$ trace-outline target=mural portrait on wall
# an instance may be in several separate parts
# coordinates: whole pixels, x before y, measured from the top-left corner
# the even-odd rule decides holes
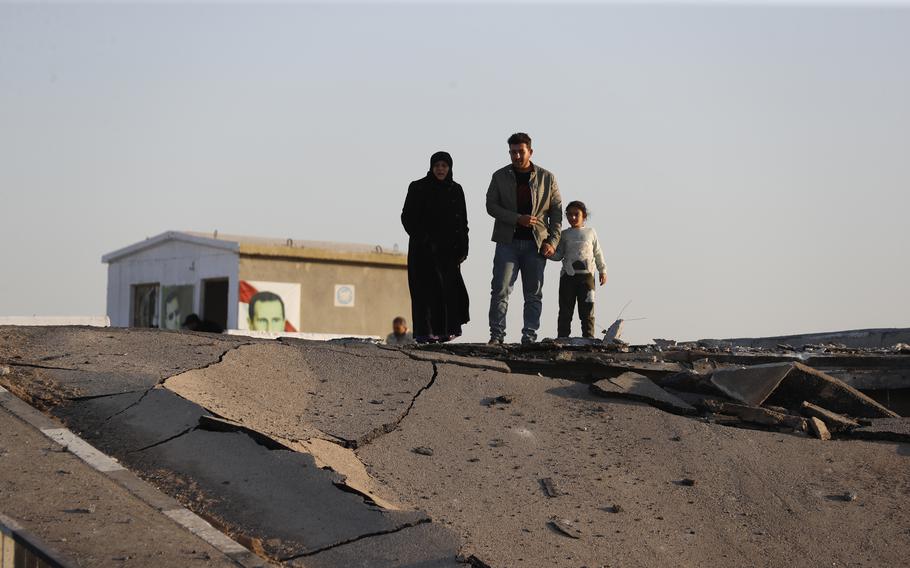
[[[163,286],[161,294],[162,299],[161,306],[161,312],[159,320],[161,329],[179,330],[184,320],[189,314],[193,313],[194,285],[179,285],[177,286]]]
[[[299,283],[252,281],[240,280],[239,287],[238,329],[243,330],[274,332],[297,332],[300,328],[300,293],[301,287]]]

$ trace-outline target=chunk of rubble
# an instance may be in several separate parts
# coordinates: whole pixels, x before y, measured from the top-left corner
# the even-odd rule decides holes
[[[804,400],[832,411],[850,416],[871,418],[896,417],[895,413],[859,391],[836,378],[800,363],[788,362],[758,365],[737,369],[718,369],[711,376],[711,383],[731,398],[752,406],[759,406],[766,402],[787,408],[799,408]]]
[[[547,497],[551,498],[558,497],[561,493],[558,488],[555,480],[549,477],[540,479],[540,483],[544,493]]]
[[[822,440],[826,441],[831,439],[831,435],[824,422],[818,418],[814,417],[809,417],[809,425],[813,434],[818,438]]]
[[[679,414],[696,414],[696,409],[691,405],[660,387],[643,375],[633,372],[626,372],[614,378],[597,381],[591,385],[592,392],[601,396],[623,398],[645,402],[666,411]]]
[[[838,379],[801,363],[793,363],[793,368],[768,399],[768,403],[795,409],[800,407],[804,400],[834,412],[852,417],[871,418],[899,417],[897,414],[861,392]]]
[[[581,531],[572,523],[570,521],[556,517],[552,517],[549,522],[550,526],[564,535],[574,539],[580,539],[582,535]]]
[[[718,405],[710,402],[707,406],[714,412],[721,415],[734,416],[742,421],[751,423],[780,428],[791,428],[795,430],[803,431],[807,430],[806,418],[790,415],[759,407],[732,403],[722,403]]]
[[[769,397],[793,368],[793,364],[788,362],[756,365],[739,369],[718,369],[713,372],[710,379],[711,383],[730,398],[751,406],[759,406]]]
[[[604,344],[610,344],[614,343],[614,340],[618,340],[621,336],[624,319],[617,319],[611,325],[608,329],[604,331],[605,335],[603,341]]]
[[[860,426],[858,422],[848,417],[828,410],[824,408],[806,401],[803,401],[801,408],[802,413],[808,417],[814,417],[822,420],[830,432],[841,432],[851,430]]]

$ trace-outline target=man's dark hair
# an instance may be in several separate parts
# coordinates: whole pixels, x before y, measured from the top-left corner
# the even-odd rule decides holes
[[[263,302],[276,301],[280,302],[282,310],[282,316],[286,318],[284,303],[280,296],[272,292],[266,291],[260,291],[251,297],[248,306],[248,311],[250,320],[254,319],[254,307],[257,302]]]
[[[398,316],[393,319],[393,326],[400,323],[406,325],[407,323],[407,319],[401,316]]]
[[[581,211],[584,217],[587,218],[588,214],[586,206],[583,202],[579,201],[572,201],[565,207],[566,213],[571,208],[575,208]]]
[[[510,145],[516,144],[514,145],[526,144],[528,148],[532,148],[532,144],[531,137],[527,133],[519,132],[511,135],[508,139],[507,143]]]

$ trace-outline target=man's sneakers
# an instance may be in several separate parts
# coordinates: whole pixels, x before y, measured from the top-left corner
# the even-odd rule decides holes
[[[529,336],[525,335],[527,336],[522,336],[521,341],[521,345],[530,345],[536,343],[536,338]]]
[[[503,344],[503,339],[501,338],[495,337],[491,337],[489,341],[487,343],[488,346],[502,346]]]

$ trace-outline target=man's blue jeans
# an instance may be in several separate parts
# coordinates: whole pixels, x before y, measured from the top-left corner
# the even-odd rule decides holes
[[[506,318],[508,307],[508,300],[519,274],[521,274],[524,302],[522,340],[536,341],[542,307],[542,295],[544,272],[547,259],[539,253],[535,240],[515,240],[509,244],[497,243],[494,259],[489,318],[491,338],[504,340],[506,332]]]

